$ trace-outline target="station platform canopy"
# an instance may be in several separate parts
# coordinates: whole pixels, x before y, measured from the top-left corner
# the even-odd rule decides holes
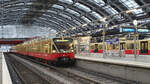
[[[10,25],[34,25],[44,27],[49,27],[57,31],[57,34],[62,35],[74,36],[79,35],[90,35],[94,33],[102,31],[102,30],[106,25],[107,29],[115,29],[116,27],[125,26],[134,26],[133,24],[133,20],[137,20],[138,21],[138,25],[149,29],[150,27],[150,1],[148,0],[0,0],[0,18],[1,16],[0,24],[1,26]]]

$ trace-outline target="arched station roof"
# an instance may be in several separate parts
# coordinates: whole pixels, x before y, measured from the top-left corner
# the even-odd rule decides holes
[[[150,1],[148,0],[0,0],[0,16],[1,20],[0,21],[0,25],[12,25],[16,24],[16,25],[20,24],[25,25],[36,25],[45,27],[49,27],[55,30],[60,33],[64,33],[68,35],[76,35],[81,33],[83,34],[96,32],[101,30],[101,28],[105,23],[102,22],[102,19],[106,18],[106,22],[108,25],[108,27],[112,27],[117,25],[124,25],[124,23],[131,23],[131,25],[134,19],[139,20],[143,25],[141,26],[148,25],[149,25],[150,19]]]

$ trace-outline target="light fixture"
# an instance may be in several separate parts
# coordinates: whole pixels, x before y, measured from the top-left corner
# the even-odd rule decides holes
[[[76,27],[73,27],[72,30],[76,29]]]
[[[132,12],[131,10],[126,10],[125,12],[128,14]]]
[[[66,32],[66,30],[63,30],[63,32]]]
[[[101,19],[100,20],[100,21],[105,22],[106,21],[106,17],[105,17]]]
[[[82,27],[85,27],[89,24],[83,24]]]
[[[89,33],[91,33],[91,31],[86,32]]]
[[[130,14],[132,12],[138,10],[136,9],[133,9],[129,10],[124,11],[128,14]]]
[[[138,21],[137,20],[133,20],[133,24],[136,25],[138,24]]]

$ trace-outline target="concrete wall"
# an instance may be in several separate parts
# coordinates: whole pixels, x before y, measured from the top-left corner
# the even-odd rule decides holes
[[[118,65],[105,63],[100,62],[96,62],[92,61],[82,60],[78,59],[77,62],[77,66],[79,66],[83,68],[84,68],[98,72],[108,74],[113,76],[118,77],[129,80],[131,80],[136,81],[141,83],[139,84],[150,84],[150,69],[133,67],[125,66]]]

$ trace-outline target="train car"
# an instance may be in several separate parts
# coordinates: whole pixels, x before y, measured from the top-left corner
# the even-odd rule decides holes
[[[13,48],[15,48],[15,53],[16,53],[24,55],[29,56],[43,60],[44,60],[49,64],[58,65],[62,66],[60,65],[71,65],[75,64],[75,58],[74,51],[75,47],[74,40],[71,38],[59,38],[47,39],[39,38],[41,39],[37,38],[39,39],[34,39],[30,41],[25,42],[21,44],[17,45]]]
[[[90,50],[91,48],[90,52],[93,53],[103,53],[103,42],[99,42],[101,43],[91,43],[90,46]],[[105,42],[106,48],[106,50],[118,50],[119,49],[119,45],[117,44],[110,44]]]
[[[112,50],[123,50],[125,54],[134,54],[134,40],[128,40],[124,41],[120,40],[118,44],[112,44],[106,43],[106,49],[107,51]],[[150,55],[150,39],[146,39],[142,40],[138,40],[140,41],[135,43],[137,44],[139,50],[137,50],[136,53],[137,55],[137,51],[139,51],[139,55]],[[103,43],[101,42],[99,43],[91,43],[90,46],[91,51],[89,52],[94,53],[103,53],[103,49],[102,46],[103,48]]]
[[[119,44],[111,44],[107,43],[106,46],[107,44],[107,50],[118,50],[119,48]]]
[[[137,55],[137,51],[139,51],[139,54],[142,55],[150,55],[150,40],[138,40],[140,41],[135,43],[137,44],[139,50],[137,50],[136,53]],[[126,41],[126,43],[125,46],[126,44],[125,50],[125,54],[134,54],[134,41],[132,40],[128,41]]]

